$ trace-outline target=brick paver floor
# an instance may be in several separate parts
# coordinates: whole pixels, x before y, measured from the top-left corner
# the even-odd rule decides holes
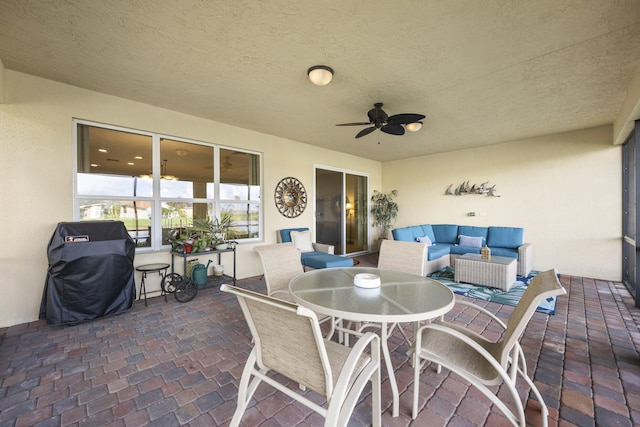
[[[179,303],[174,299],[150,298],[148,307],[138,300],[127,313],[72,326],[54,326],[38,321],[0,329],[0,427],[27,426],[134,426],[147,425],[170,426],[227,426],[235,408],[238,382],[251,345],[247,328],[235,298],[214,288],[203,289],[190,303]],[[638,330],[640,311],[622,284],[577,277],[560,276],[569,294],[559,298],[555,315],[535,314],[521,341],[529,367],[550,409],[549,426],[640,426],[640,334]],[[420,392],[421,411],[415,422],[411,421],[412,373],[406,354],[409,349],[399,333],[389,339],[400,392],[400,417],[390,417],[391,394],[387,376],[383,370],[383,426],[494,426],[507,425],[506,421],[484,396],[460,378],[444,370],[440,375],[429,365],[422,374]],[[321,426],[321,417],[266,385],[261,385],[243,419],[246,426]],[[445,317],[497,338],[497,329],[478,316],[457,308]],[[367,391],[354,411],[350,426],[364,426],[370,423],[370,398]],[[539,409],[534,398],[527,402],[528,424],[539,425]],[[265,290],[261,276],[238,281],[239,286],[259,291]],[[479,303],[506,319],[514,308],[494,303]],[[527,399],[527,390],[523,385],[522,398]]]

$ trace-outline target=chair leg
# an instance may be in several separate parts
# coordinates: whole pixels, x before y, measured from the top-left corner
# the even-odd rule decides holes
[[[256,377],[250,382],[254,368],[257,359],[255,354],[255,350],[252,350],[245,365],[239,385],[237,407],[230,424],[230,427],[238,427],[245,411],[257,387],[261,381],[260,378]]]
[[[523,372],[519,369],[518,371],[525,380],[530,387],[531,390],[535,395],[538,400],[541,407],[542,427],[548,427],[548,420],[549,412],[545,402],[541,394],[531,379]]]
[[[419,391],[420,372],[420,368],[421,364],[416,351],[414,351],[412,359],[413,360],[414,374],[413,398],[412,411],[412,419],[416,419],[418,411]]]
[[[379,347],[374,347],[373,354],[372,356],[378,361],[378,366],[371,378],[372,384],[372,391],[371,395],[372,399],[372,427],[381,427],[381,374],[380,351]]]

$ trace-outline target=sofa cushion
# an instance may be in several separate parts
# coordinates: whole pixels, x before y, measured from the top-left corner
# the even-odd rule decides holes
[[[416,240],[420,243],[424,243],[428,246],[431,246],[433,243],[430,237],[425,235],[425,236],[420,237]]]
[[[392,233],[394,240],[406,241],[413,242],[417,242],[419,237],[423,237],[425,235],[421,226],[409,226],[392,230]]]
[[[458,255],[462,255],[470,253],[473,254],[479,254],[481,253],[481,249],[482,248],[457,245],[456,246],[452,246],[450,249],[451,254]]]
[[[303,265],[317,269],[327,268],[344,267],[353,267],[353,259],[351,258],[330,254],[320,252],[316,252],[314,255],[303,257]]]
[[[461,235],[476,237],[482,237],[483,241],[482,246],[486,245],[488,233],[488,227],[471,226],[465,225],[460,225],[458,229],[458,234]]]
[[[423,231],[421,226],[412,226],[408,227],[405,228],[407,228],[411,231],[412,237],[412,241],[416,243],[418,238],[424,236]]]
[[[491,249],[496,248],[503,248],[516,249],[523,244],[524,232],[524,228],[512,227],[502,227],[490,226],[488,231],[487,244]]]
[[[426,236],[430,238],[431,242],[436,242],[435,234],[434,233],[431,224],[425,224],[421,225],[423,236]]]
[[[427,258],[429,261],[437,259],[443,256],[448,256],[450,253],[453,245],[449,244],[443,244],[437,243],[427,248]]]
[[[405,227],[406,228],[400,228],[394,229],[393,228],[392,233],[394,240],[412,242],[410,241],[415,241],[412,233],[410,229]]]
[[[282,243],[287,243],[292,242],[291,234],[290,236],[291,231],[302,231],[309,230],[309,228],[304,227],[306,228],[297,228],[283,229],[279,230],[280,235],[280,239]]]
[[[291,238],[294,244],[299,251],[303,253],[310,252],[314,252],[309,229],[304,231],[290,231]]]
[[[478,248],[482,248],[484,243],[484,238],[480,236],[469,236],[460,234],[459,237],[458,245],[465,247]]]
[[[518,259],[518,250],[516,249],[509,248],[495,247],[491,247],[491,256],[497,256],[508,257]]]
[[[314,256],[326,254],[326,253],[318,251],[314,251],[312,252],[307,252],[301,253],[301,260],[303,265],[306,265],[306,260]]]
[[[442,224],[435,225],[431,225],[435,236],[435,242],[438,243],[457,244],[458,240],[458,225]]]

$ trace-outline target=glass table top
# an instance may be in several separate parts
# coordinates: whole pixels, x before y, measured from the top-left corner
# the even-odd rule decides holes
[[[455,303],[455,297],[451,290],[436,280],[403,272],[373,268],[354,268],[333,268],[313,270],[302,274],[291,280],[289,288],[292,295],[297,302],[317,312],[355,321],[386,322],[410,322],[435,318],[449,311]],[[354,286],[354,276],[360,273],[366,273],[379,275],[381,283],[380,287],[371,289]]]

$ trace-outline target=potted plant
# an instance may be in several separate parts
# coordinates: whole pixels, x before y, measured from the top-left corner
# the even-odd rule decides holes
[[[233,219],[232,214],[225,212],[221,212],[220,216],[212,219],[208,217],[204,218],[194,219],[193,224],[193,230],[199,234],[201,239],[207,241],[210,246],[223,249],[222,245],[226,244],[227,240],[233,237],[230,229]]]
[[[387,194],[374,190],[374,193],[371,198],[371,205],[370,212],[373,217],[373,227],[379,227],[379,239],[386,239],[392,224],[397,217],[398,211],[398,204],[393,199],[398,193],[396,189]]]

